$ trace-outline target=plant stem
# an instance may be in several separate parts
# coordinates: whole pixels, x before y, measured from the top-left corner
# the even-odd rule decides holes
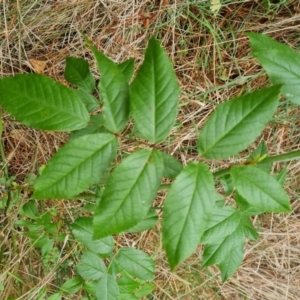
[[[9,172],[5,155],[4,148],[2,141],[2,138],[0,141],[0,152],[2,163],[3,163],[4,173],[6,180],[10,179],[9,178]],[[7,202],[5,207],[4,214],[6,217],[7,213],[11,200],[11,189],[10,185],[8,186],[7,187],[8,191],[7,196]]]
[[[289,161],[293,160],[298,159],[300,158],[300,150],[296,150],[288,153],[267,157],[260,161],[252,165],[257,165],[271,163],[285,161]],[[214,173],[213,174],[214,177],[220,177],[222,176],[230,173],[230,170],[232,166],[230,167],[225,169],[220,170]],[[239,164],[242,165],[244,164]]]

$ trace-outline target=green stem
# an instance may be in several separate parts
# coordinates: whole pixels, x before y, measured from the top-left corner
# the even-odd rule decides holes
[[[9,178],[9,172],[5,155],[4,148],[2,141],[2,138],[0,141],[0,151],[1,159],[3,164],[4,170],[4,174],[7,181]],[[5,207],[4,214],[6,217],[7,213],[11,200],[11,187],[9,186],[7,186],[8,191],[7,198],[7,202]]]
[[[287,153],[274,156],[267,157],[258,163],[256,164],[261,164],[277,162],[284,161],[289,161],[293,160],[298,159],[300,158],[300,150],[295,150],[297,151],[294,151]]]
[[[300,158],[300,150],[296,150],[288,153],[277,155],[272,156],[264,158],[264,159],[259,162],[255,163],[257,165],[271,163],[285,161],[289,161],[293,160],[298,159]],[[214,177],[220,177],[222,176],[230,173],[230,170],[232,166],[230,167],[225,169],[220,170],[214,173],[213,174]]]

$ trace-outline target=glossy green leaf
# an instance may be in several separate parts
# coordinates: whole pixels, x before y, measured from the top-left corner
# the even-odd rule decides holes
[[[300,105],[300,54],[289,47],[272,39],[265,35],[255,33],[251,33],[247,35],[249,37],[252,49],[252,55],[259,60],[269,76],[273,84],[283,84],[281,91],[287,99]]]
[[[154,209],[150,209],[148,213],[144,219],[143,219],[134,226],[128,229],[127,232],[140,232],[148,230],[154,227],[156,224],[158,220],[158,216]]]
[[[170,133],[175,121],[177,114],[179,95],[179,89],[175,73],[171,62],[164,50],[153,37],[147,47],[144,60],[131,86],[130,103],[130,109],[140,136],[152,143],[159,143],[165,140]]]
[[[70,141],[57,151],[47,164],[41,175],[35,182],[34,187],[35,189],[33,197],[38,199],[61,198],[70,198],[82,192],[92,185],[97,183],[105,172],[116,155],[117,147],[117,140],[115,136],[110,134],[92,134],[79,137]]]
[[[63,85],[46,76],[38,74],[24,74],[0,79],[0,105],[19,121],[28,126],[42,130],[68,131],[77,130],[86,126],[89,120],[89,115],[81,99],[74,90]]]
[[[148,255],[144,252],[135,248],[123,247],[118,252],[114,259],[114,263],[115,262],[119,272],[123,272],[121,271],[124,270],[134,278],[137,278],[146,281],[154,279],[155,265],[153,259]]]
[[[163,173],[163,162],[159,151],[146,149],[140,150],[130,155],[117,166],[109,177],[100,202],[96,210],[94,217],[94,237],[99,238],[124,231],[134,226],[140,221],[145,218],[149,210],[151,204],[155,197],[160,185]]]
[[[219,209],[213,214],[211,218],[201,239],[201,243],[207,244],[210,243],[214,243],[233,233],[240,224],[240,216],[238,212],[235,207],[230,206],[226,206],[220,209]]]
[[[254,167],[240,166],[236,166],[231,168],[231,174],[234,186],[235,186],[238,192],[249,204],[262,210],[266,212],[287,212],[291,210],[289,198],[287,194],[280,184],[270,175],[259,169]]]
[[[112,252],[114,248],[114,239],[110,236],[102,239],[94,240],[93,237],[93,219],[88,217],[82,217],[77,219],[76,219],[74,223],[71,225],[72,231],[73,234],[77,241],[78,241],[88,248],[91,252],[103,254],[107,254]]]
[[[165,201],[162,228],[163,236],[162,241],[171,269],[173,269],[182,261],[194,252],[206,227],[215,206],[216,194],[214,186],[214,179],[208,167],[202,163],[189,163],[176,178],[169,191]]]
[[[102,53],[97,50],[94,46],[89,43],[87,44],[93,53],[97,63],[101,76],[99,87],[99,91],[103,102],[103,112],[104,126],[109,130],[115,133],[120,133],[125,127],[128,121],[129,115],[129,87],[126,78],[122,72],[118,65],[108,58]]]
[[[81,277],[85,279],[89,279],[93,280],[101,278],[106,271],[106,267],[103,261],[99,257],[99,256],[94,253],[88,251],[83,253],[81,260],[79,262],[76,267],[77,272]]]
[[[70,138],[71,139],[72,139],[85,135],[97,133],[107,133],[107,129],[103,126],[103,120],[102,115],[93,115],[92,117],[91,115],[90,121],[87,127],[71,133]]]
[[[133,75],[134,71],[134,65],[135,59],[133,58],[131,58],[123,62],[118,65],[120,69],[125,77],[125,78],[128,83],[131,79]]]
[[[164,170],[163,177],[171,179],[177,178],[175,177],[180,173],[183,168],[182,164],[175,158],[172,156],[164,152],[161,152],[163,159],[164,166]]]
[[[238,247],[243,248],[245,240],[243,229],[241,227],[237,227],[236,230],[229,235],[224,238],[225,239],[220,239],[211,244],[207,244],[204,251],[203,256],[202,265],[203,267],[221,263],[225,261],[228,256]]]
[[[224,282],[236,272],[236,271],[242,263],[244,257],[243,244],[239,245],[230,252],[222,262],[218,265],[221,272],[222,277],[222,281]]]
[[[240,97],[228,101],[219,105],[209,119],[200,133],[198,143],[198,150],[200,155],[206,158],[213,159],[223,159],[235,154],[244,149],[257,138],[266,125],[271,119],[277,108],[280,91],[280,86],[272,86],[246,94]]]
[[[77,292],[82,286],[83,282],[81,278],[75,277],[74,278],[68,279],[61,287],[61,291],[65,294],[73,294]]]
[[[98,108],[99,108],[100,104],[100,103],[95,97],[90,94],[86,93],[86,92],[79,89],[75,90],[74,90],[78,95],[84,104],[88,112],[92,112]]]
[[[88,93],[91,93],[95,88],[95,80],[89,69],[89,65],[87,61],[86,61],[82,58],[81,58],[70,57],[66,58],[66,66],[64,74],[65,79],[70,83],[75,85],[80,88],[84,91]]]
[[[104,276],[102,277],[97,285],[95,294],[97,300],[120,300],[120,294],[119,289],[117,283],[115,279],[112,275],[108,274],[104,274]]]

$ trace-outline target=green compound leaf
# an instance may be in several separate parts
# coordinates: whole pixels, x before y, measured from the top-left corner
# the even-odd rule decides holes
[[[95,280],[101,278],[106,271],[106,267],[104,263],[99,257],[99,256],[91,252],[88,252],[88,251],[83,253],[81,260],[79,262],[76,267],[77,272],[82,278],[86,279]]]
[[[130,99],[131,105],[130,110],[135,121],[137,130],[140,136],[146,139],[151,143],[159,143],[165,140],[169,134],[174,124],[177,115],[179,95],[179,89],[175,73],[172,64],[163,49],[153,37],[149,42],[145,55],[145,59],[138,72],[131,86],[131,92]]]
[[[176,178],[169,191],[165,202],[162,227],[163,237],[163,243],[171,269],[173,269],[182,261],[194,252],[206,227],[215,205],[216,195],[213,177],[208,167],[202,163],[191,163],[185,167],[182,171]]]
[[[90,186],[97,183],[105,172],[116,155],[117,145],[117,141],[116,137],[110,134],[92,134],[79,137],[70,141],[57,151],[47,164],[41,175],[35,182],[34,186],[35,190],[33,196],[38,199],[69,198],[78,194],[85,190]]]
[[[155,226],[158,220],[158,216],[154,209],[150,209],[146,217],[136,224],[135,226],[128,229],[127,232],[140,232],[151,229],[152,228]]]
[[[115,279],[112,275],[108,274],[104,274],[98,283],[96,287],[96,291],[95,295],[97,300],[121,300],[120,295],[119,289],[117,283]]]
[[[81,99],[74,90],[63,85],[46,76],[38,74],[24,74],[13,77],[7,77],[0,80],[0,103],[2,107],[19,121],[28,126],[41,130],[69,131],[81,129],[86,126],[89,120],[89,115]]]
[[[233,183],[237,190],[240,195],[251,205],[263,211],[268,212],[287,212],[291,211],[289,198],[287,194],[279,182],[270,175],[259,169],[254,167],[239,166],[231,167],[231,174]]]
[[[164,170],[163,177],[171,179],[175,179],[178,174],[180,173],[183,168],[182,164],[175,158],[172,156],[164,152],[161,152],[163,159],[164,166]]]
[[[103,104],[103,112],[104,126],[109,130],[115,133],[120,133],[125,127],[128,121],[129,115],[129,86],[125,76],[124,75],[118,65],[108,58],[102,53],[97,50],[94,46],[87,42],[89,47],[93,53],[97,63],[100,72],[102,77],[101,78],[99,86],[99,90]]]
[[[91,252],[97,253],[105,255],[112,252],[114,248],[114,240],[111,236],[104,238],[100,240],[94,240],[93,237],[93,219],[88,217],[82,217],[75,220],[71,227],[72,228],[72,232],[77,241],[78,241],[88,248]]]
[[[252,49],[252,55],[259,60],[269,76],[273,84],[283,84],[281,91],[285,97],[296,104],[300,104],[300,54],[292,49],[288,46],[275,41],[267,36],[262,34],[251,33],[247,35],[249,37]]]
[[[90,71],[88,62],[86,61],[82,58],[69,57],[67,58],[66,59],[66,66],[64,74],[65,79],[70,83],[75,85],[84,91],[88,93],[91,93],[95,88],[95,80]]]
[[[126,247],[122,247],[119,251],[114,259],[114,263],[115,263],[119,272],[123,272],[121,271],[124,270],[134,278],[137,278],[145,281],[149,281],[154,279],[155,265],[153,259],[144,252],[140,250],[132,248]]]
[[[133,75],[134,71],[134,65],[135,59],[133,58],[131,58],[119,64],[118,66],[122,72],[125,77],[125,78],[128,83],[131,79]]]
[[[112,234],[116,234],[131,228],[136,225],[140,221],[145,218],[149,210],[151,204],[155,197],[160,185],[163,173],[163,162],[160,153],[156,150],[146,150],[140,150],[130,155],[117,166],[109,177],[100,202],[96,210],[94,217],[94,238],[100,238]]]
[[[200,155],[209,159],[223,159],[235,154],[244,149],[257,138],[266,125],[271,119],[277,108],[280,91],[280,86],[272,86],[242,96],[228,101],[226,103],[220,104],[211,116],[200,133],[198,144],[198,150]]]
[[[75,277],[74,278],[68,279],[61,287],[61,289],[62,293],[67,295],[76,293],[82,286],[83,282],[81,278]]]

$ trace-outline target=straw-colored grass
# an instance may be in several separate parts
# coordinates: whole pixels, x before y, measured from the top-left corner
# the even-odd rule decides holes
[[[159,39],[173,61],[181,88],[180,111],[172,136],[162,147],[177,157],[185,164],[197,157],[197,134],[217,104],[250,90],[257,89],[268,84],[267,78],[256,61],[249,55],[250,49],[245,32],[263,32],[299,50],[300,46],[300,4],[298,0],[276,1],[267,10],[263,4],[270,1],[222,1],[222,9],[215,16],[210,9],[210,2],[195,0],[128,1],[124,0],[14,1],[2,0],[0,4],[0,77],[35,71],[48,75],[65,84],[63,73],[66,56],[85,57],[91,64],[94,75],[98,76],[90,51],[84,45],[81,33],[84,32],[95,45],[117,63],[134,56],[139,66],[147,42],[153,34]],[[160,224],[154,230],[134,235],[123,235],[118,238],[118,246],[126,245],[140,248],[153,256],[157,264],[156,279],[156,289],[148,299],[206,299],[295,300],[300,299],[300,245],[299,162],[287,163],[288,174],[285,186],[291,198],[293,210],[290,214],[267,214],[252,219],[261,234],[259,241],[246,243],[244,262],[235,275],[223,284],[217,267],[201,268],[201,248],[173,272],[169,270],[160,239]],[[19,207],[28,200],[27,192],[20,194],[16,190],[14,207],[10,210],[9,220],[0,219],[5,225],[1,230],[0,240],[3,262],[0,266],[0,299],[37,299],[44,287],[50,296],[68,277],[75,275],[74,264],[79,260],[80,246],[67,238],[62,245],[56,261],[43,266],[41,255],[18,230],[13,224],[18,218]],[[40,166],[45,163],[66,139],[66,135],[54,133],[43,133],[26,128],[13,120],[9,115],[3,114],[4,129],[3,136],[9,172],[15,177],[16,185],[22,185],[27,173],[37,173]],[[274,119],[257,142],[249,148],[254,149],[261,138],[265,139],[272,155],[299,149],[299,108],[283,103]],[[42,209],[58,208],[59,213],[54,219],[73,220],[81,214],[82,201],[53,201],[40,204]],[[210,165],[212,169],[228,166],[234,159],[224,161],[217,161]],[[121,151],[130,152],[135,151],[136,144],[124,143]],[[283,163],[273,166],[274,171],[282,169]],[[67,299],[83,299],[80,293]],[[164,197],[162,192],[156,201],[162,202]],[[62,231],[69,231],[63,224]]]

